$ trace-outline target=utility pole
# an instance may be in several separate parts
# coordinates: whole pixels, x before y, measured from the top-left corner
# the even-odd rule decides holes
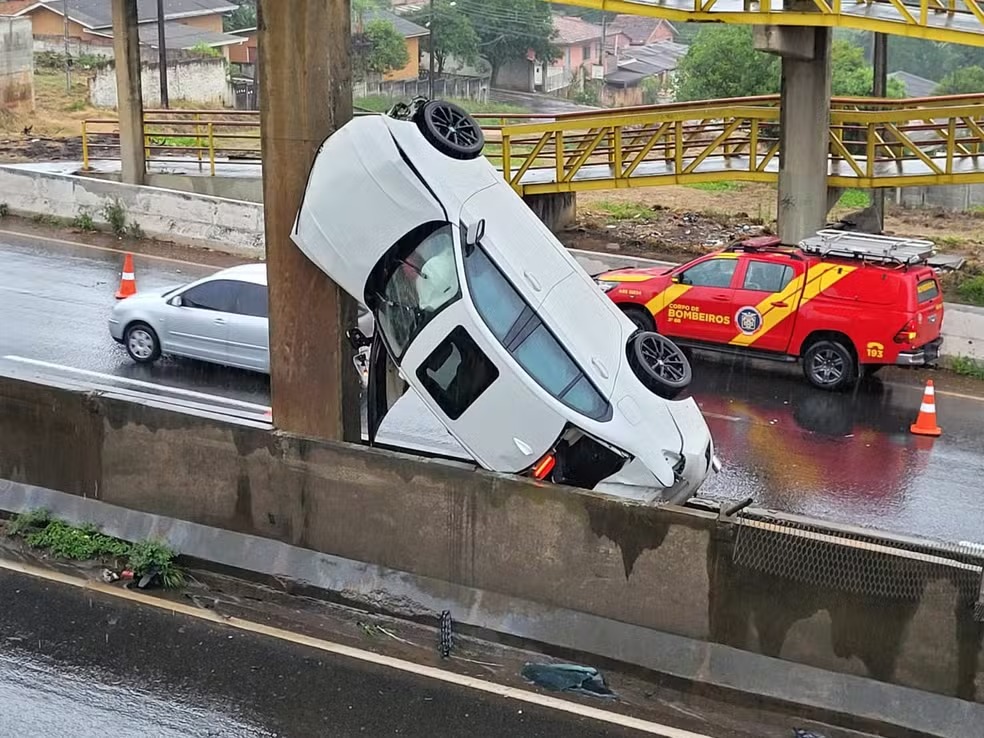
[[[65,63],[66,85],[66,93],[71,94],[71,60],[69,36],[70,26],[68,4],[68,0],[63,0],[64,34],[64,47]]]
[[[164,0],[157,0],[158,30],[159,60],[159,71],[161,106],[166,109],[169,108],[168,86],[167,73],[167,56],[164,17]]]
[[[353,442],[361,441],[358,382],[346,333],[356,322],[355,302],[296,248],[290,237],[314,158],[323,141],[352,117],[351,23],[350,0],[258,0],[258,39],[261,137],[267,269],[268,276],[272,414],[277,427],[300,435]]]
[[[873,47],[873,97],[884,99],[887,95],[887,47],[888,35],[883,33],[875,33]],[[872,192],[872,208],[877,221],[879,234],[884,230],[885,208],[885,189],[876,187]]]

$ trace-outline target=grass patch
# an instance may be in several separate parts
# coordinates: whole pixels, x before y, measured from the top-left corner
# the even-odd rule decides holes
[[[984,274],[965,279],[957,286],[956,290],[957,294],[961,300],[971,305],[984,306]]]
[[[115,200],[105,205],[102,209],[102,214],[104,218],[109,224],[112,231],[118,238],[122,238],[127,232],[127,220],[125,208],[119,200]]]
[[[84,208],[80,208],[73,221],[73,227],[84,232],[90,232],[95,230],[95,225],[91,214]]]
[[[165,588],[175,588],[184,584],[184,574],[175,562],[177,553],[161,542],[147,541],[131,543],[103,534],[93,525],[74,526],[51,518],[46,510],[35,510],[14,517],[6,526],[6,534],[11,537],[22,538],[29,547],[42,550],[57,558],[78,561],[104,560],[111,559],[117,562],[125,562],[127,568],[133,572],[135,580],[155,572]]]
[[[868,191],[857,189],[849,189],[843,192],[838,202],[839,207],[854,209],[861,209],[870,206],[870,197]]]
[[[613,221],[636,220],[648,221],[656,218],[656,213],[652,208],[641,203],[634,202],[614,201],[601,201],[595,205],[600,211],[607,215],[609,219]]]
[[[960,375],[970,377],[975,379],[984,380],[984,362],[979,361],[966,356],[958,356],[949,361],[949,367],[952,371]]]
[[[744,184],[739,182],[723,181],[716,181],[712,182],[701,182],[684,185],[689,188],[709,192],[731,192],[740,191],[744,188]]]

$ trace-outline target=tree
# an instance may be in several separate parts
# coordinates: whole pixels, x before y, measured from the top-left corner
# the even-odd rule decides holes
[[[398,32],[393,23],[384,19],[374,19],[364,23],[362,31],[353,47],[359,50],[354,55],[355,65],[363,75],[367,73],[383,74],[392,70],[404,68],[409,61],[406,41],[402,34]]]
[[[681,60],[676,74],[677,100],[682,101],[774,94],[779,90],[780,63],[777,56],[756,51],[753,47],[751,26],[723,25],[704,26],[696,35],[686,54]]]
[[[846,40],[835,40],[832,45],[831,58],[832,71],[831,92],[832,96],[869,97],[873,92],[874,69],[865,61],[864,52],[862,48]],[[886,91],[888,97],[901,98],[905,96],[905,87],[899,80],[888,79]]]
[[[257,24],[256,0],[232,0],[237,6],[235,10],[224,17],[223,22],[224,31],[234,31],[249,28],[255,28]]]
[[[496,83],[501,66],[511,61],[526,59],[529,51],[533,52],[538,60],[550,62],[559,57],[559,52],[552,42],[555,34],[549,4],[546,0],[457,0],[457,4],[468,17],[479,38],[479,51],[489,62],[492,68],[492,81]]]
[[[434,40],[434,56],[437,74],[442,76],[449,57],[453,57],[459,61],[470,64],[475,62],[479,55],[479,38],[469,18],[457,5],[453,0],[434,0],[432,19],[429,8],[422,10],[412,18],[415,22],[429,27],[433,35],[424,40],[430,52],[430,38]]]
[[[935,95],[943,95],[977,93],[984,92],[984,69],[980,66],[972,66],[955,70],[944,76],[934,91]]]

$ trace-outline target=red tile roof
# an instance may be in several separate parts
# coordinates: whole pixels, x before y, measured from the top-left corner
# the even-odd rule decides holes
[[[574,45],[602,38],[602,26],[593,24],[576,17],[553,15],[553,26],[557,33],[553,43],[563,46]]]

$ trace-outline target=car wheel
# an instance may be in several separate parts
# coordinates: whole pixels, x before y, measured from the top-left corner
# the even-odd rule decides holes
[[[833,391],[847,388],[854,383],[856,375],[854,356],[841,342],[832,340],[823,340],[815,342],[808,348],[803,357],[803,369],[805,376],[810,383],[821,389]]]
[[[484,146],[484,135],[478,122],[462,108],[446,101],[437,101],[426,102],[417,112],[416,122],[424,136],[438,151],[452,158],[465,160],[477,158],[481,153]]]
[[[640,380],[655,393],[666,399],[672,399],[690,384],[692,377],[692,369],[689,361],[680,348],[666,337],[651,331],[637,333],[633,338],[630,352],[631,364]]]
[[[621,309],[637,328],[643,331],[651,332],[655,332],[656,328],[654,319],[647,309],[636,305],[621,306]]]
[[[129,356],[137,363],[149,364],[158,360],[161,355],[160,343],[154,330],[149,326],[143,323],[133,323],[127,327],[124,336],[124,345]]]

